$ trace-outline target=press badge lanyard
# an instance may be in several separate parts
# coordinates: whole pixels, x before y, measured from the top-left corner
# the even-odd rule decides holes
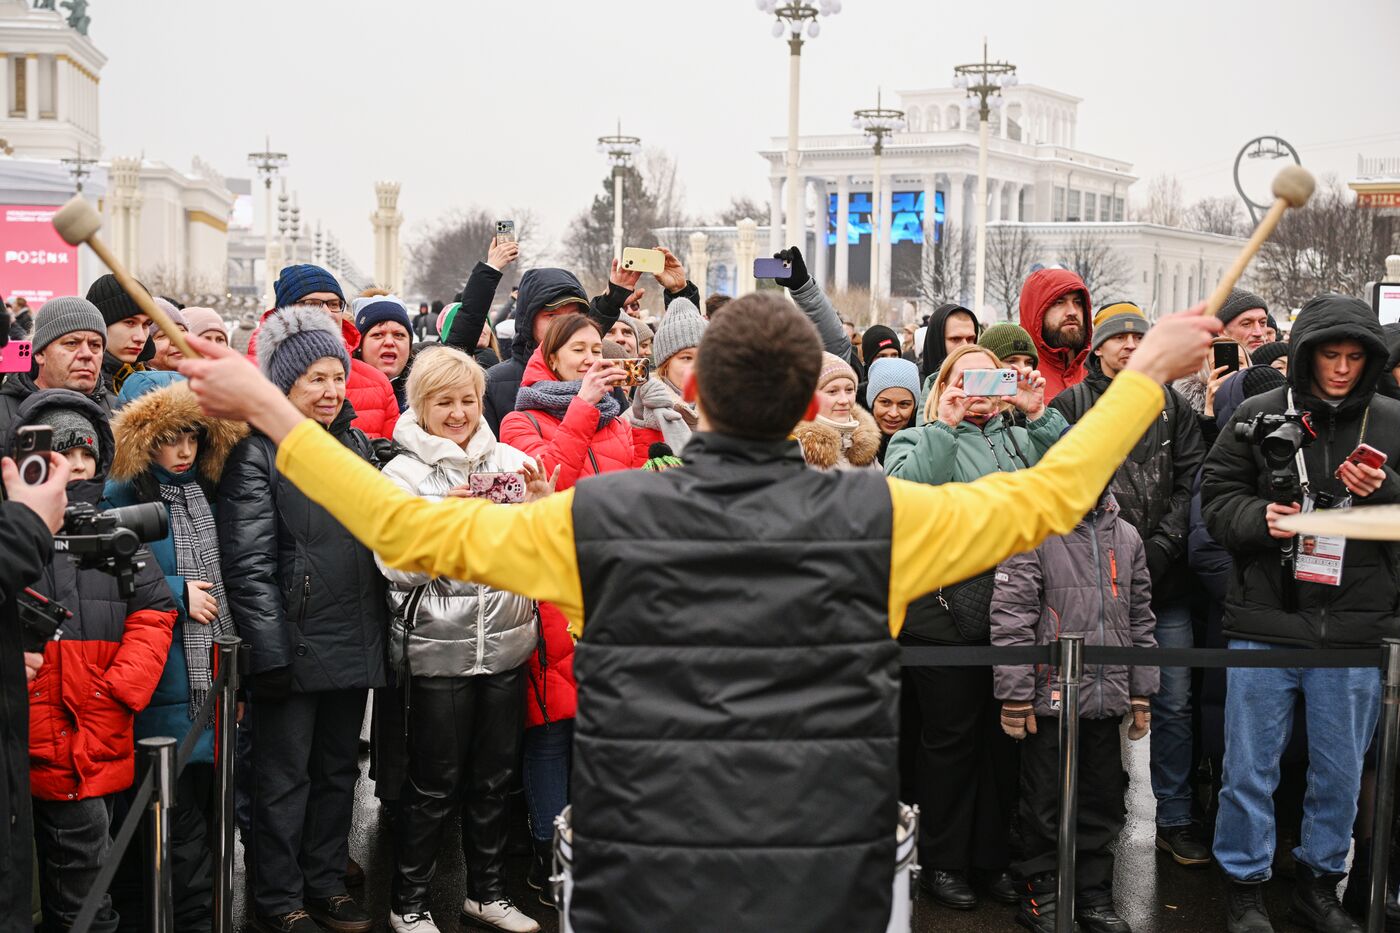
[[[1335,586],[1340,586],[1346,540],[1344,536],[1299,535],[1294,558],[1294,576],[1296,580]],[[1310,488],[1309,477],[1301,446],[1294,457],[1304,498],[1301,510],[1305,513],[1314,511],[1316,501]],[[1369,418],[1369,405],[1364,413],[1357,444],[1363,444]],[[1351,496],[1347,495],[1337,507],[1341,509],[1350,508]],[[1291,388],[1286,391],[1289,409],[1295,408]]]

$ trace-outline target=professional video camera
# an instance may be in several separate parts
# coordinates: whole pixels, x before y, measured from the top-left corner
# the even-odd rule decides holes
[[[54,537],[54,551],[74,555],[81,569],[97,569],[117,577],[120,597],[130,597],[135,589],[135,573],[144,567],[144,562],[135,558],[143,543],[163,539],[168,531],[168,516],[162,503],[146,503],[101,511],[86,502],[67,507],[62,532]]]
[[[1303,493],[1294,460],[1297,453],[1311,444],[1316,437],[1308,412],[1291,408],[1282,414],[1258,414],[1248,421],[1235,425],[1236,438],[1259,448],[1270,470],[1268,478],[1270,495],[1275,502],[1286,503],[1301,501]]]

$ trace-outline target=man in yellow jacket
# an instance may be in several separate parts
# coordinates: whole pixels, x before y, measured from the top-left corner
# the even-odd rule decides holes
[[[532,504],[502,507],[464,498],[432,503],[407,495],[345,450],[234,353],[200,340],[195,348],[211,357],[180,366],[210,415],[249,421],[279,444],[277,468],[393,567],[508,589],[559,606],[579,639],[574,664],[579,689],[572,788],[575,883],[569,918],[575,931],[883,930],[890,913],[897,811],[898,635],[909,602],[947,583],[966,578],[1077,524],[1162,405],[1160,385],[1194,370],[1219,324],[1192,311],[1166,318],[1150,334],[1098,405],[1032,469],[936,488],[887,478],[875,471],[822,473],[806,469],[789,433],[812,404],[822,351],[815,329],[785,301],[760,293],[736,301],[707,331],[699,349],[694,387],[701,422],[680,469],[607,474]]]

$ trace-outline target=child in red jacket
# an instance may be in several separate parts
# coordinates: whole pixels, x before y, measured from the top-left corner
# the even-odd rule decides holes
[[[43,665],[29,686],[30,766],[41,899],[45,919],[56,929],[66,929],[74,923],[84,898],[109,855],[113,796],[132,785],[134,774],[133,717],[147,705],[160,678],[170,646],[177,611],[157,563],[143,550],[145,566],[137,572],[133,594],[122,598],[115,577],[96,569],[80,569],[73,556],[55,552],[34,591],[66,607],[73,615],[61,625],[58,639],[45,644]],[[104,411],[92,400],[75,392],[54,388],[33,394],[20,408],[15,425],[48,425],[53,429],[52,448],[83,467],[68,487],[69,503],[96,504],[102,496],[103,479],[113,457],[113,440]],[[90,930],[115,931],[118,918],[107,897]]]

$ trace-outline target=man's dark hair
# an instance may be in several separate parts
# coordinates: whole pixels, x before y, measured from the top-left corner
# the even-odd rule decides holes
[[[706,298],[705,303],[705,313],[707,318],[712,319],[719,310],[732,301],[730,296],[722,294],[715,294]]]
[[[822,346],[815,328],[790,302],[773,293],[757,292],[732,301],[718,318],[711,321],[698,348],[696,378],[704,413],[711,427],[718,433],[757,440],[777,440],[786,437],[803,416],[815,392],[822,365]]]

